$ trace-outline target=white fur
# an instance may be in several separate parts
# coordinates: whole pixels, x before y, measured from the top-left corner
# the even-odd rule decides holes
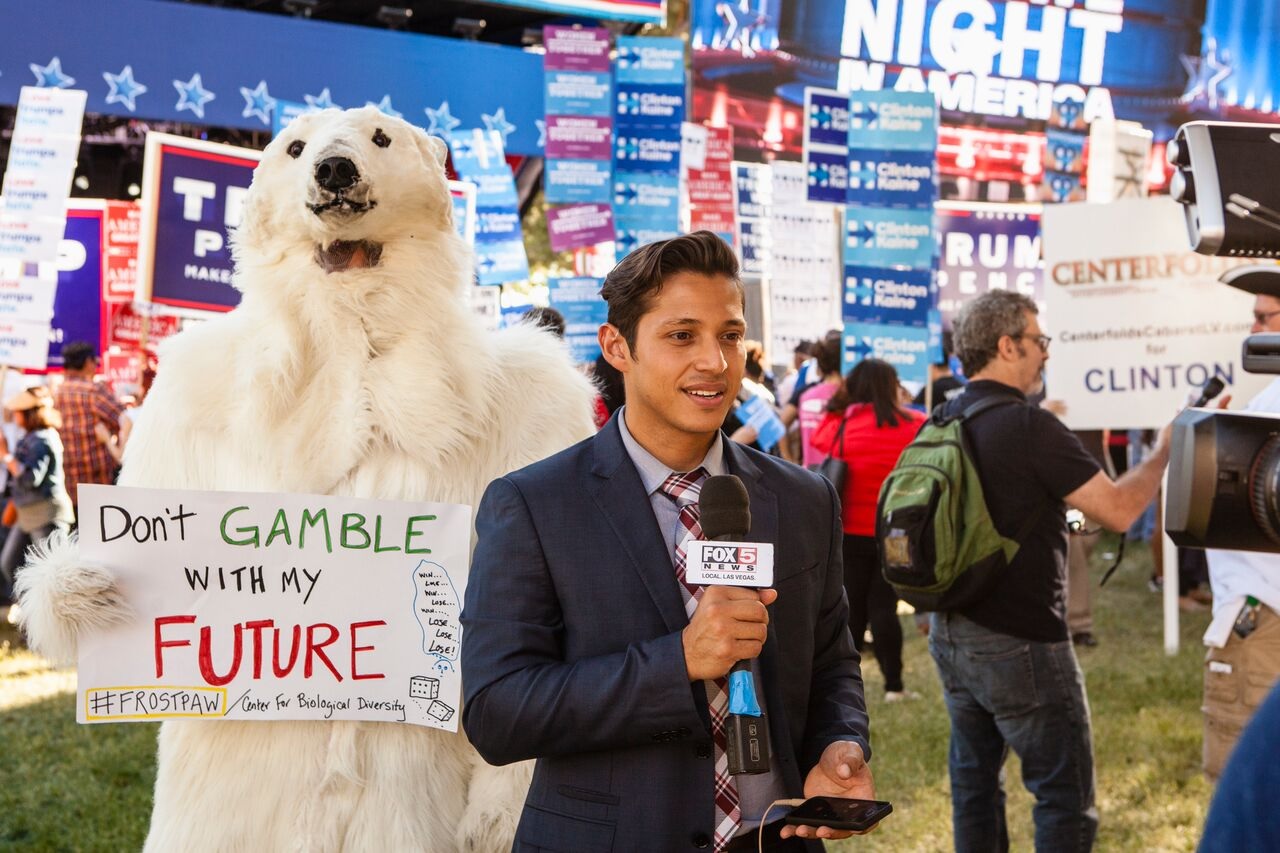
[[[452,229],[441,142],[369,108],[302,116],[268,147],[255,175],[235,241],[240,306],[231,313],[190,329],[165,345],[157,380],[127,447],[121,485],[208,490],[262,490],[476,504],[487,482],[591,435],[591,386],[571,365],[561,342],[529,326],[487,334],[465,304],[472,260]],[[528,764],[493,769],[483,763],[463,737],[411,725],[349,722],[168,722],[161,725],[154,811],[146,850],[477,851],[509,849],[531,770]],[[77,634],[125,617],[101,569],[80,564],[74,544],[59,540],[21,572],[22,608],[32,645],[55,655],[72,656]],[[377,207],[358,217],[320,217],[305,205],[315,199],[313,168],[321,158],[338,155],[353,159]],[[315,262],[315,247],[337,240],[375,240],[384,246],[378,267],[327,274]],[[385,149],[371,144],[376,127],[393,140]],[[306,141],[301,157],[291,158],[287,149],[298,138]]]

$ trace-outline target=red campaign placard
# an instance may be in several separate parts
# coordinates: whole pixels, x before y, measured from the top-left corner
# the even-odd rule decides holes
[[[733,233],[736,227],[736,217],[732,208],[719,208],[714,207],[705,209],[693,208],[690,213],[691,219],[691,230],[706,230],[718,233]]]
[[[141,346],[142,316],[135,311],[131,304],[112,305],[112,313],[110,327],[110,343],[126,349],[135,349]],[[147,339],[148,349],[154,349],[159,342],[177,333],[180,329],[181,321],[177,317],[162,315],[151,316]]]
[[[113,353],[107,352],[104,356],[101,363],[101,373],[117,394],[121,393],[122,385],[141,386],[141,357],[136,353]]]
[[[115,303],[132,302],[135,296],[138,272],[138,244],[141,216],[140,206],[133,202],[107,201],[103,239],[104,259],[103,300]]]
[[[722,173],[708,170],[689,170],[687,181],[689,200],[693,205],[710,204],[733,208],[734,204],[734,186],[730,172],[726,171]]]
[[[734,153],[732,128],[726,127],[707,127],[708,132],[706,148],[706,169],[730,171]]]

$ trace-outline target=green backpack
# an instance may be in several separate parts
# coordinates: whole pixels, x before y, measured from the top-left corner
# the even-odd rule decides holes
[[[956,415],[945,416],[940,405],[906,448],[880,489],[877,510],[876,537],[883,576],[903,600],[922,611],[943,611],[963,607],[981,598],[995,578],[1009,565],[1038,518],[1043,505],[1029,516],[1014,540],[1001,536],[993,523],[963,427],[965,423],[998,406],[1019,403],[1018,397],[992,396],[972,404]]]

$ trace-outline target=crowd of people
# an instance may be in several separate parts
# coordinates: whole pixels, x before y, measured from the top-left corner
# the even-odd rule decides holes
[[[1152,590],[1160,588],[1160,538],[1156,533],[1157,492],[1169,457],[1169,429],[1070,432],[1061,419],[1065,409],[1045,394],[1044,375],[1051,340],[1040,328],[1036,304],[1017,294],[997,290],[965,305],[945,339],[944,359],[930,366],[927,385],[907,390],[891,364],[867,358],[842,374],[843,339],[838,329],[797,347],[786,375],[774,377],[759,342],[743,341],[744,364],[738,399],[720,426],[724,438],[817,471],[833,458],[844,462],[840,493],[843,572],[851,638],[857,651],[871,650],[879,667],[888,703],[917,697],[903,682],[900,600],[883,576],[875,533],[880,487],[933,408],[941,418],[959,415],[988,397],[1007,397],[1009,403],[965,424],[995,527],[1021,546],[1008,571],[979,601],[958,610],[915,616],[938,669],[952,726],[949,760],[957,850],[1007,849],[1002,766],[1010,748],[1022,758],[1024,783],[1035,796],[1036,849],[1089,850],[1097,828],[1091,719],[1085,686],[1074,648],[1098,645],[1092,617],[1090,559],[1103,528],[1152,542],[1155,559]],[[1178,593],[1183,610],[1215,604],[1215,625],[1206,636],[1204,770],[1217,780],[1241,731],[1280,672],[1280,655],[1274,654],[1276,589],[1269,557],[1220,552],[1181,551]],[[600,425],[627,402],[617,360],[604,355],[594,365],[601,386]],[[1258,293],[1253,332],[1280,330],[1280,283]],[[753,397],[764,403],[784,428],[765,443],[760,418],[742,405]],[[1275,393],[1250,405],[1266,410]]]
[[[0,490],[4,497],[4,510],[0,522],[0,603],[10,623],[18,618],[13,606],[13,581],[29,547],[57,531],[68,532],[75,527],[80,484],[112,484],[116,478],[138,406],[155,372],[149,368],[142,373],[143,383],[122,399],[99,377],[100,359],[95,346],[87,342],[70,342],[62,348],[63,372],[51,375],[49,385],[33,383],[4,400],[4,425],[0,435],[5,465]]]
[[[758,831],[770,850],[802,850],[807,842],[848,833],[782,824],[770,809],[795,795],[874,796],[860,652],[872,651],[890,704],[919,697],[904,683],[902,604],[884,575],[877,507],[883,485],[926,421],[959,417],[995,530],[1017,545],[1004,572],[963,605],[914,617],[938,672],[951,725],[948,759],[956,850],[1008,849],[1003,765],[1010,749],[1021,758],[1023,782],[1033,795],[1037,850],[1091,850],[1098,826],[1090,708],[1075,647],[1096,645],[1089,603],[1089,555],[1100,529],[1151,533],[1151,514],[1170,453],[1168,427],[1133,443],[1144,451],[1115,466],[1108,436],[1071,433],[1043,389],[1050,344],[1032,299],[995,290],[964,305],[924,388],[906,388],[891,363],[865,358],[843,373],[843,338],[838,329],[796,349],[790,370],[776,378],[761,344],[747,339],[737,262],[721,240],[703,231],[638,249],[609,274],[602,294],[610,306],[596,363],[598,435],[572,450],[493,482],[477,512],[477,548],[463,616],[464,727],[483,756],[496,763],[535,758],[541,763],[517,839],[577,832],[564,792],[607,783],[631,831],[665,850],[678,830],[698,848],[753,850]],[[49,386],[35,383],[6,399],[4,544],[0,552],[0,603],[7,604],[15,573],[32,543],[75,526],[79,486],[114,482],[140,399],[121,400],[98,378],[99,360],[92,344],[65,345],[63,374]],[[1216,552],[1207,561],[1215,617],[1206,638],[1204,767],[1213,780],[1223,774],[1234,744],[1280,673],[1280,585],[1269,557]],[[700,536],[698,494],[707,476],[739,475],[751,497],[754,534],[779,544],[774,589],[697,586],[684,580],[686,542]],[[760,779],[726,775],[727,675],[736,661],[749,661],[774,730],[771,754],[781,762]],[[1253,331],[1280,331],[1280,280],[1257,287]],[[591,584],[603,553],[626,555],[638,572]],[[565,321],[552,309],[537,309],[526,318],[563,338]],[[714,802],[714,832],[706,832],[695,805],[704,794]],[[1249,408],[1274,412],[1280,384],[1273,384]],[[716,781],[713,792],[690,788],[704,765]],[[665,552],[678,585],[650,564]],[[672,817],[652,824],[641,801]],[[688,754],[653,747],[689,739]],[[627,524],[603,523],[602,509],[627,517]]]

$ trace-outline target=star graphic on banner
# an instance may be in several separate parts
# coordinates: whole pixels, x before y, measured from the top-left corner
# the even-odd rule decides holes
[[[370,102],[366,102],[366,106],[371,106],[375,107],[385,114],[395,118],[403,118],[403,114],[393,108],[390,95],[384,95],[378,103]]]
[[[1187,87],[1180,99],[1183,103],[1193,103],[1203,98],[1210,109],[1216,110],[1219,106],[1219,92],[1221,85],[1233,72],[1228,51],[1223,51],[1220,58],[1215,38],[1207,40],[1205,51],[1201,57],[1183,55],[1180,60],[1189,77]]]
[[[265,80],[261,80],[255,88],[240,87],[240,92],[245,99],[246,104],[242,112],[242,117],[257,117],[266,125],[271,125],[271,115],[276,105],[276,100],[269,95],[268,88]]]
[[[59,56],[54,56],[47,66],[40,66],[35,63],[30,63],[29,68],[36,77],[38,88],[68,88],[75,84],[75,79],[63,73]]]
[[[539,134],[537,142],[537,146],[541,148],[545,148],[546,140],[546,122],[542,119],[536,119],[535,122]]]
[[[454,129],[461,124],[461,120],[454,117],[450,112],[448,100],[442,102],[437,109],[425,108],[425,112],[429,119],[429,125],[426,133],[437,135],[448,139]]]
[[[756,56],[756,51],[752,45],[752,30],[767,23],[767,16],[750,8],[750,0],[729,0],[729,2],[720,2],[715,7],[715,13],[725,22],[725,29],[721,37],[723,47],[738,47],[745,59]]]
[[[180,96],[175,108],[179,112],[185,109],[192,111],[198,118],[204,118],[204,107],[207,102],[214,99],[215,94],[203,88],[201,74],[195,73],[191,79],[185,83],[179,80],[174,80],[173,83]]]
[[[516,130],[516,126],[511,123],[505,118],[505,107],[500,107],[492,114],[482,114],[482,120],[486,128],[491,131],[496,131],[501,134],[504,147],[506,146],[508,136]]]
[[[338,109],[342,109],[332,101],[329,88],[325,87],[318,96],[304,95],[304,98],[310,109],[315,110],[320,110],[333,108]]]
[[[148,87],[134,80],[132,67],[127,64],[117,76],[107,72],[103,72],[103,77],[110,87],[110,91],[106,97],[106,104],[119,103],[132,113],[136,110],[136,98],[148,91]]]

